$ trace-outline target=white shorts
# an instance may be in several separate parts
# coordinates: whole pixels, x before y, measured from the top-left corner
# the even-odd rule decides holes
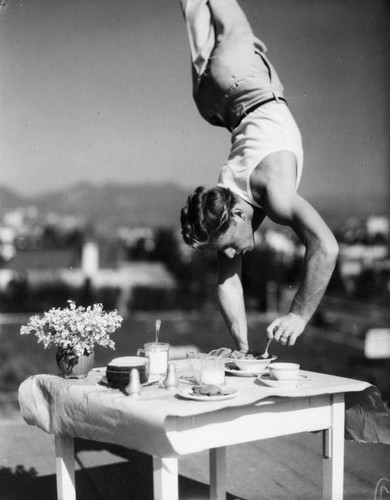
[[[223,167],[219,176],[218,185],[228,188],[239,196],[255,206],[261,208],[254,200],[250,188],[250,177],[253,171],[262,160],[271,153],[283,150],[291,151],[297,157],[297,171],[296,188],[301,180],[303,165],[303,156],[302,137],[298,127],[287,105],[281,101],[268,103],[258,108],[245,117],[237,128],[233,130],[231,150],[227,161]]]

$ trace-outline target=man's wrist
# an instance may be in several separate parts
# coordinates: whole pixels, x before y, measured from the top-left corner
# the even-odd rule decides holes
[[[239,342],[238,345],[238,349],[242,352],[246,353],[249,349],[249,347],[248,343],[244,342],[243,343]]]
[[[306,325],[308,322],[310,318],[311,317],[306,318],[303,314],[295,312],[296,311],[291,311],[288,313],[294,316],[304,323]]]
[[[240,331],[232,326],[230,333],[239,351],[247,352],[249,349],[249,345],[247,336],[247,332],[244,332],[244,334],[240,333]]]

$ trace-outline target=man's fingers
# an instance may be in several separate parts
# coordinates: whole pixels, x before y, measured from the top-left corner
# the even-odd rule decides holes
[[[268,326],[267,331],[267,335],[268,339],[272,339],[276,338],[274,336],[275,331],[276,331],[279,324],[279,319],[275,320]]]
[[[293,328],[284,322],[278,319],[272,322],[267,329],[268,338],[274,339],[275,341],[279,342],[283,345],[287,344],[292,345],[295,343],[296,337],[292,339],[291,338],[294,333]]]
[[[283,328],[278,331],[279,339],[278,338],[279,342],[283,345],[286,345],[289,339],[290,333],[287,328]]]
[[[287,315],[277,318],[268,326],[267,331],[267,335],[268,339],[273,339],[283,345],[293,346],[300,335],[303,332],[305,324],[299,317],[291,313]]]
[[[268,338],[273,338],[276,342],[286,343],[286,342],[288,338],[288,332],[284,324],[278,321],[275,321],[269,326],[268,331]]]

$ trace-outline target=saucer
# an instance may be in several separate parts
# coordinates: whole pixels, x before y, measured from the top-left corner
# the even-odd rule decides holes
[[[271,379],[270,374],[266,373],[258,376],[258,380],[269,387],[278,388],[295,388],[301,386],[305,382],[309,380],[309,377],[305,375],[298,375],[298,377],[293,379],[281,380],[277,380]]]
[[[112,388],[117,389],[124,389],[127,387],[128,383],[124,384],[119,384],[109,383],[106,377],[107,376],[102,376],[98,382],[99,385],[101,385]],[[150,377],[147,381],[140,384],[143,387],[145,387],[159,383],[162,381],[162,377]]]

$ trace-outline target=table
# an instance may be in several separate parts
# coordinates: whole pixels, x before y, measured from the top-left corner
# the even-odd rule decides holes
[[[58,500],[75,500],[74,437],[116,444],[153,455],[154,500],[178,500],[178,469],[180,456],[209,449],[210,457],[210,498],[216,500],[226,499],[226,446],[303,432],[323,431],[323,480],[322,499],[341,500],[343,496],[344,454],[344,394],[366,390],[369,384],[355,380],[312,372],[303,372],[309,380],[296,389],[278,389],[267,387],[254,378],[228,377],[227,384],[238,389],[237,397],[225,401],[201,402],[181,399],[172,391],[155,385],[143,388],[141,395],[135,398],[103,385],[105,368],[91,370],[86,380],[67,380],[60,376],[47,374],[32,376],[22,383],[19,389],[19,398],[22,415],[27,423],[55,435],[57,486]],[[176,361],[179,373],[183,373],[188,365],[183,361]],[[181,384],[179,390],[187,386]]]

